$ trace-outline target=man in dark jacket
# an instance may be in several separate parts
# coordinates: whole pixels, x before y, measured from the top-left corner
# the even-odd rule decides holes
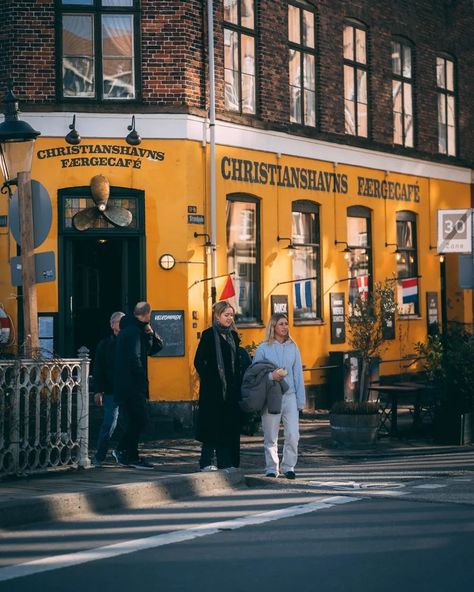
[[[96,454],[91,461],[94,466],[100,467],[107,454],[110,439],[117,425],[118,413],[119,409],[114,397],[114,381],[116,338],[120,331],[120,320],[126,315],[122,312],[118,311],[112,314],[110,318],[110,326],[112,330],[112,334],[101,340],[97,346],[93,367],[92,382],[95,394],[95,401],[96,405],[104,407],[104,414],[98,437]]]
[[[112,453],[117,462],[122,465],[151,470],[154,466],[138,456],[138,444],[140,435],[147,422],[147,403],[148,391],[147,368],[147,356],[156,354],[163,348],[163,342],[150,326],[151,308],[147,302],[139,302],[135,307],[133,315],[125,315],[120,322],[120,333],[118,337],[115,358],[115,369],[114,392],[116,401],[119,405],[119,416],[123,432],[116,450]]]

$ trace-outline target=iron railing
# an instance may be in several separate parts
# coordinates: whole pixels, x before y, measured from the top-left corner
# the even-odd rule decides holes
[[[88,382],[90,362],[85,347],[78,359],[22,359],[0,360],[0,475],[26,474],[44,471],[51,468],[80,466],[85,467],[91,466],[88,455],[89,394]]]

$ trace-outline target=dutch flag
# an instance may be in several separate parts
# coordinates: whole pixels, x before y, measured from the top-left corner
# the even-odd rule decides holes
[[[311,283],[310,279],[305,281],[299,281],[294,284],[295,296],[295,303],[297,309],[301,309],[305,308],[308,309],[312,309]]]
[[[412,303],[416,303],[418,299],[418,282],[416,277],[414,278],[401,279],[402,293],[402,303],[405,304]]]

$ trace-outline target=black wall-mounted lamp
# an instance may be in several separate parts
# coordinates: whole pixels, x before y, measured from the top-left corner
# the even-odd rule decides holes
[[[344,253],[344,257],[347,261],[349,259],[351,252],[352,254],[352,249],[351,249],[346,241],[341,241],[335,240],[334,243],[335,245],[342,244],[346,245],[342,252],[341,250],[340,252]]]
[[[206,254],[210,254],[213,247],[214,246],[211,241],[210,238],[209,234],[205,233],[202,233],[194,232],[194,238],[203,237],[205,238],[205,242],[203,246],[205,247],[206,253]]]
[[[130,133],[126,136],[125,140],[129,145],[136,146],[140,144],[142,140],[141,139],[135,128],[135,117],[133,114],[131,125],[127,126],[127,130],[128,129]]]
[[[69,144],[74,145],[78,145],[81,141],[81,137],[77,131],[75,125],[76,117],[74,113],[73,117],[72,124],[69,125],[69,129],[71,130],[65,137],[65,141]]]
[[[393,254],[396,254],[396,258],[398,262],[401,258],[401,253],[398,247],[397,243],[389,243],[385,242],[385,247],[396,246],[395,251],[393,251]]]
[[[283,241],[289,241],[289,243],[285,248],[285,250],[288,250],[288,254],[291,255],[297,250],[297,248],[294,244],[291,238],[287,237],[285,237],[277,236],[277,240],[278,242]]]

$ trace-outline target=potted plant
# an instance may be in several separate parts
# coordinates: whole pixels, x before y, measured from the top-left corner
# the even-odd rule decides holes
[[[386,323],[393,318],[396,305],[392,280],[386,280],[375,284],[371,293],[365,298],[359,294],[354,300],[352,304],[351,316],[347,319],[348,327],[349,344],[357,352],[360,362],[358,394],[356,401],[338,401],[332,405],[329,417],[332,437],[335,442],[348,445],[361,444],[371,444],[375,442],[380,421],[379,408],[378,404],[368,402],[368,391],[371,369],[378,361],[385,346],[383,328]]]
[[[434,425],[434,435],[436,442],[444,444],[466,444],[474,442],[474,334],[468,331],[461,325],[454,322],[443,335],[429,335],[427,341],[417,343],[415,347],[418,354],[424,358],[423,365],[427,380],[437,392],[439,401],[435,410]]]

